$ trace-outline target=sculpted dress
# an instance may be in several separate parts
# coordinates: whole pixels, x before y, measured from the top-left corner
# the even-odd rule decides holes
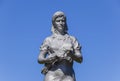
[[[68,35],[69,34],[61,35],[54,34],[46,38],[40,48],[40,51],[47,51],[47,55],[46,58],[48,58],[56,56],[62,59],[59,59],[61,60],[55,62],[45,75],[45,77],[44,81],[76,81],[75,78],[75,76],[73,68],[73,61],[74,61],[67,53],[68,50],[70,50],[72,54],[76,54],[76,51],[74,50],[77,50],[77,52],[80,52],[80,49],[81,47],[75,37]],[[51,48],[52,50],[52,51],[50,50]],[[80,54],[81,54],[82,53],[77,53]],[[80,56],[82,55],[78,55]]]

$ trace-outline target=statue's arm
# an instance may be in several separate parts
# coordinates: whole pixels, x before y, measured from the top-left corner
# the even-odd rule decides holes
[[[43,50],[42,50],[39,55],[38,58],[38,63],[42,64],[47,63],[52,63],[56,58],[56,56],[50,56],[46,57],[47,53],[47,51]]]
[[[55,56],[49,57],[50,56],[46,57],[47,53],[47,51],[41,51],[38,57],[38,63],[42,64],[47,63],[51,63],[57,58]]]
[[[47,61],[45,57],[47,53],[47,51],[41,51],[38,57],[38,63],[42,64],[45,63],[47,62],[45,61]]]
[[[69,54],[73,60],[75,60],[77,62],[82,63],[83,59],[81,51],[81,47],[82,49],[81,45],[80,45],[75,37],[72,37],[73,43],[73,47],[74,51],[70,54]]]
[[[76,61],[77,62],[82,63],[83,59],[81,52],[81,50],[77,49],[75,49],[74,52],[74,54],[70,54],[72,59]]]
[[[42,64],[46,63],[50,63],[53,59],[54,58],[48,57],[46,57],[48,53],[49,49],[48,50],[49,46],[49,38],[46,38],[42,44],[40,48],[40,53],[38,57],[38,63]]]

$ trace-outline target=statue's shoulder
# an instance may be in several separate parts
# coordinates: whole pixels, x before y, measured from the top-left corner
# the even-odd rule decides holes
[[[51,36],[46,37],[45,40],[46,41],[51,41],[53,39],[53,35],[49,35]]]
[[[69,35],[70,39],[74,41],[75,39],[76,41],[76,37],[75,37],[71,35]]]

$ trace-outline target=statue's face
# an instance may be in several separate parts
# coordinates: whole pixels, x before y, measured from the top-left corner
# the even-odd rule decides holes
[[[60,16],[62,17],[57,17],[55,21],[55,25],[56,29],[60,32],[63,32],[65,29],[65,21],[64,17]]]

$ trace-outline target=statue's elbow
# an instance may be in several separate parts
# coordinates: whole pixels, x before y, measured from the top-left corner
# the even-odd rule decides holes
[[[80,57],[80,63],[84,62],[83,61],[83,57]]]
[[[38,58],[38,63],[43,64],[44,62],[45,61],[41,58]]]
[[[78,58],[78,62],[81,63],[83,62],[83,57],[82,56]]]

